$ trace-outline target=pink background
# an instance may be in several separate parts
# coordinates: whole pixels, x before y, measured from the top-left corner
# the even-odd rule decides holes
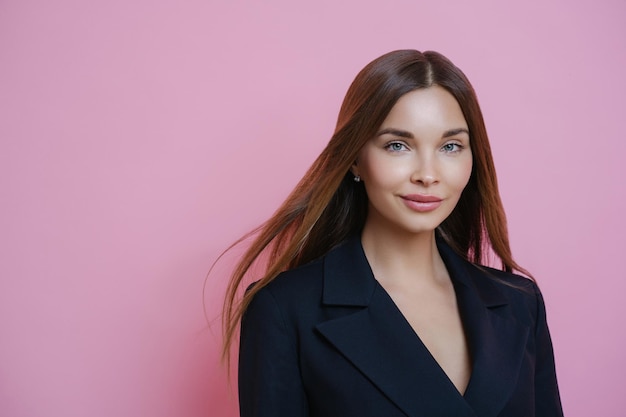
[[[623,388],[626,368],[624,243],[626,210],[624,115],[626,92],[626,2],[617,0],[499,2],[495,1],[289,1],[164,0],[54,1],[2,0],[0,8],[0,411],[2,417],[133,416],[236,416],[236,394],[218,360],[219,326],[207,330],[202,311],[202,287],[206,272],[221,250],[272,213],[330,137],[342,96],[358,70],[377,55],[398,48],[438,49],[464,69],[476,88],[488,123],[516,259],[535,274],[546,297],[564,406],[567,416],[624,416],[626,404]],[[207,283],[206,307],[212,320],[218,315],[227,270],[237,253],[220,262]]]

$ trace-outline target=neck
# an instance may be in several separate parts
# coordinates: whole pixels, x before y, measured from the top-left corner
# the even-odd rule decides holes
[[[444,263],[440,256],[436,245],[435,232],[431,231],[420,233],[399,233],[388,228],[375,228],[366,224],[361,237],[363,247],[368,261],[377,280],[383,284],[417,285],[440,284],[449,282],[447,271]]]

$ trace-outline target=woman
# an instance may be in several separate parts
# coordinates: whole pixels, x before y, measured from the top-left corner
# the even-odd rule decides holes
[[[551,343],[541,294],[532,280],[511,273],[517,271],[529,275],[512,257],[488,139],[476,95],[463,73],[439,53],[404,50],[389,53],[368,64],[357,76],[348,91],[341,108],[335,133],[325,149],[275,215],[258,230],[258,235],[232,275],[224,308],[225,354],[229,352],[240,319],[239,383],[240,405],[242,417],[364,416],[562,416]],[[243,279],[252,267],[265,259],[265,274],[239,299]],[[502,271],[479,265],[491,251],[502,262]]]

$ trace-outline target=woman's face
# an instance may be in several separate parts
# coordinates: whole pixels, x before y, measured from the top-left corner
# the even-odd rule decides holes
[[[438,85],[429,88],[415,90],[402,96],[394,106],[374,137],[363,146],[352,169],[353,173],[361,177],[367,193],[369,203],[366,227],[379,227],[395,229],[402,232],[419,233],[432,231],[448,217],[456,205],[470,177],[472,169],[472,157],[468,127],[459,105],[452,95]]]

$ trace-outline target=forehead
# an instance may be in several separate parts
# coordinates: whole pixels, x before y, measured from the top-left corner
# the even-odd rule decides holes
[[[453,128],[467,128],[467,124],[459,104],[453,96],[446,90],[439,86],[432,86],[432,87],[414,90],[402,96],[395,104],[386,118],[382,123],[381,128],[401,128],[407,130],[419,130],[423,128],[430,128],[447,130]]]

